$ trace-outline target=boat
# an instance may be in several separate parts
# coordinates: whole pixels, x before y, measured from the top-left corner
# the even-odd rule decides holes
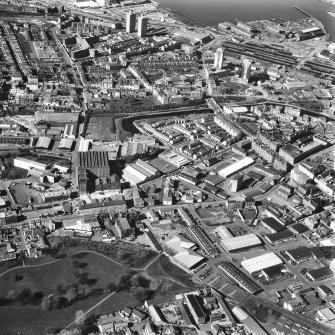
[[[327,14],[333,17],[335,17],[335,13],[333,12],[327,12]]]

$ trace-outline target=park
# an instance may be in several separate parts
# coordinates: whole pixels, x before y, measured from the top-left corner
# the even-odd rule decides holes
[[[47,254],[45,264],[21,267],[10,269],[0,274],[0,285],[3,289],[0,295],[0,316],[1,328],[4,333],[43,334],[52,329],[56,332],[70,325],[75,325],[73,322],[77,311],[87,312],[86,317],[119,310],[127,306],[137,306],[142,305],[144,301],[157,298],[161,301],[167,297],[172,288],[176,292],[187,288],[180,272],[178,278],[174,279],[172,275],[162,271],[160,255],[154,257],[141,267],[135,269],[109,257],[91,250],[85,251],[79,251],[75,248],[62,246],[52,258]],[[167,264],[168,259],[164,259],[163,264]]]

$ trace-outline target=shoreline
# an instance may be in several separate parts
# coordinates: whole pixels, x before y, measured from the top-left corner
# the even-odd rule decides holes
[[[186,16],[183,14],[173,9],[169,8],[162,8],[160,2],[159,4],[159,0],[151,0],[151,3],[153,3],[159,7],[163,10],[170,12],[170,14],[179,16],[183,20],[191,22],[194,24],[204,28],[205,24],[196,20],[191,17]],[[313,20],[321,27],[325,34],[325,35],[329,34],[323,23],[312,15],[304,10],[297,6],[294,6],[295,9],[299,11]],[[332,4],[335,5],[335,0],[319,0],[319,1]],[[327,14],[333,17],[335,17],[335,13],[329,12],[327,12]],[[258,20],[254,20],[250,21],[246,21],[247,23],[249,22],[260,21]],[[209,27],[216,27],[214,26],[206,26],[206,28]]]
[[[323,2],[331,5],[335,5],[335,0],[320,0],[318,1]]]

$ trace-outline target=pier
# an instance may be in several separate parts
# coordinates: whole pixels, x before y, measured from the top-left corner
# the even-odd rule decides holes
[[[326,36],[328,34],[324,26],[320,21],[310,14],[304,10],[297,6],[294,6],[295,10],[296,9],[308,17],[314,20],[319,26],[323,31]]]
[[[314,19],[314,17],[310,14],[308,13],[304,10],[297,6],[294,6],[297,10],[301,12],[307,16]]]

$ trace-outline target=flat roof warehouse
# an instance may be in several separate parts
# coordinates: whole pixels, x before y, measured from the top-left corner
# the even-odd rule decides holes
[[[227,178],[232,175],[249,166],[254,163],[254,162],[253,158],[249,157],[246,157],[241,160],[234,163],[223,169],[218,172],[219,175],[225,178]]]
[[[275,253],[271,252],[259,256],[242,261],[241,264],[246,271],[250,274],[252,274],[271,267],[281,265],[283,262]]]

